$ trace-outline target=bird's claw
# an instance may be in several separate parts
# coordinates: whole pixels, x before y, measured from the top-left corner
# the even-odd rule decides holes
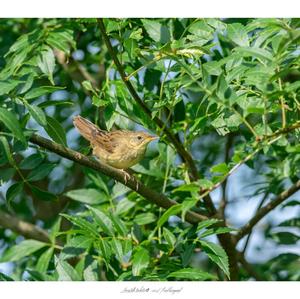
[[[120,170],[123,172],[124,176],[124,179],[125,185],[131,177],[124,169]]]

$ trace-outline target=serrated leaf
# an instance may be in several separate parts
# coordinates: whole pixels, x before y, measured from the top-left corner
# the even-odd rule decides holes
[[[65,130],[57,120],[51,117],[47,116],[46,115],[47,125],[45,128],[46,131],[51,138],[58,143],[62,144],[63,146],[67,147],[67,143]]]
[[[5,95],[12,91],[14,89],[21,83],[22,83],[22,81],[16,80],[11,80],[7,81],[0,81],[0,96]]]
[[[90,222],[79,216],[72,216],[64,214],[60,214],[64,217],[76,226],[77,226],[83,230],[83,232],[88,233],[89,235],[98,237],[99,234],[95,225]]]
[[[42,254],[38,260],[37,264],[36,265],[36,270],[42,273],[45,273],[47,271],[49,264],[54,252],[54,248],[52,247],[50,247]]]
[[[44,127],[45,126],[47,125],[46,115],[45,114],[41,108],[35,105],[31,105],[25,100],[24,99],[24,103],[28,110],[31,116],[35,119],[37,123]]]
[[[61,281],[79,281],[80,279],[79,275],[78,274],[74,268],[68,263],[55,257],[55,262],[56,270],[58,274],[58,280]]]
[[[22,169],[26,170],[35,168],[39,166],[43,161],[45,157],[40,153],[36,153],[27,157],[20,163],[19,168]]]
[[[229,279],[230,279],[229,266],[228,257],[224,249],[220,246],[211,242],[201,240],[200,242],[203,250],[214,263],[216,263]]]
[[[97,224],[99,224],[99,225],[103,231],[105,233],[110,236],[112,236],[114,235],[114,231],[113,224],[109,217],[103,213],[103,212],[98,209],[92,207],[88,207],[92,212],[95,218]]]
[[[139,246],[133,256],[132,263],[132,272],[134,276],[140,276],[147,268],[150,261],[150,257],[148,251],[143,247]]]
[[[50,86],[42,86],[30,90],[30,91],[25,94],[24,99],[28,100],[31,99],[39,97],[47,94],[52,93],[56,91],[64,89],[64,87]]]
[[[42,248],[49,245],[46,243],[35,240],[30,240],[32,239],[28,240],[25,240],[16,245],[13,246],[4,252],[0,258],[0,262],[6,262],[10,261],[11,262],[19,260],[22,258],[30,255]]]
[[[175,236],[171,231],[164,227],[163,230],[163,234],[164,238],[171,247],[174,248],[174,246],[176,242],[176,238]]]
[[[168,27],[159,23],[159,21],[156,21],[147,19],[143,19],[142,22],[146,31],[153,40],[157,42],[166,43],[170,40],[170,35]]]
[[[242,47],[247,47],[249,46],[249,42],[247,32],[245,28],[242,24],[238,23],[234,23],[232,24],[228,24],[227,29],[227,34],[229,39],[230,39],[236,44]]]
[[[135,222],[139,225],[144,225],[155,222],[157,219],[156,215],[152,213],[148,212],[150,213],[142,213],[137,215],[134,219]]]
[[[171,273],[166,277],[169,277],[179,279],[183,279],[197,281],[213,280],[217,280],[217,277],[211,274],[200,270],[201,269],[191,268],[185,268]]]
[[[0,120],[9,131],[11,131],[14,136],[24,144],[26,144],[26,140],[22,130],[19,122],[15,115],[15,114],[8,110],[3,108],[0,108]]]
[[[33,182],[33,181],[37,181],[42,179],[49,175],[49,173],[53,170],[56,165],[51,163],[43,164],[39,166],[39,167],[32,170],[31,171],[28,175],[27,178],[27,180]]]
[[[6,200],[8,205],[12,204],[11,203],[11,201],[13,201],[17,195],[21,194],[21,193],[23,189],[24,183],[22,182],[18,182],[12,185],[7,189],[6,196]]]
[[[53,76],[53,74],[55,66],[55,57],[52,49],[51,48],[47,48],[41,52],[37,59],[37,66],[39,67],[43,74],[45,74],[48,78],[50,82],[54,85]]]
[[[216,223],[220,222],[220,220],[218,219],[209,219],[207,220],[201,221],[198,225],[196,231],[198,232],[203,229],[208,227]]]
[[[15,165],[15,162],[11,153],[9,145],[6,138],[4,136],[0,136],[0,147],[1,151],[4,155],[4,156],[11,166]]]
[[[59,198],[56,195],[45,190],[43,190],[36,186],[30,185],[30,189],[37,199],[45,201],[55,201]]]
[[[171,207],[166,211],[164,213],[160,218],[157,223],[157,226],[160,227],[168,220],[170,216],[178,214],[181,210],[182,208],[181,204],[176,204]]]
[[[240,54],[247,57],[255,57],[260,59],[269,61],[269,62],[273,60],[273,56],[272,55],[268,50],[260,48],[248,47],[238,47],[234,49],[236,50],[235,51]]]

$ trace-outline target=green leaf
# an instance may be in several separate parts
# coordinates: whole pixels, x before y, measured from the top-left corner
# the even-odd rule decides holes
[[[84,254],[84,253],[89,251],[93,242],[93,240],[90,236],[82,235],[75,235],[77,236],[72,236],[72,238],[68,240],[60,254],[60,259],[66,260],[74,257],[78,257],[80,255]]]
[[[12,204],[11,203],[15,198],[17,196],[22,192],[24,184],[23,182],[17,182],[9,187],[6,193],[6,200],[8,205]]]
[[[201,240],[200,242],[203,250],[213,262],[217,264],[222,270],[228,278],[230,278],[229,267],[228,257],[224,249],[220,246],[211,242]]]
[[[1,169],[0,176],[0,185],[4,182],[6,182],[10,180],[14,175],[16,171],[15,168],[4,168],[6,169]],[[1,145],[1,138],[0,140],[0,145]],[[0,146],[0,150],[1,150],[1,146]]]
[[[172,193],[179,192],[198,192],[200,191],[200,187],[198,183],[194,182],[195,183],[185,184],[178,187],[173,190],[172,189]]]
[[[249,45],[249,41],[246,29],[245,28],[242,24],[238,23],[234,23],[232,24],[228,24],[227,29],[227,34],[229,39],[239,46],[244,47],[248,47]]]
[[[111,218],[110,219],[112,220],[114,227],[120,235],[125,236],[123,237],[127,236],[128,232],[128,229],[127,229],[125,224],[124,223],[119,217],[117,214],[111,214]]]
[[[175,236],[171,231],[164,227],[163,230],[163,235],[165,240],[166,240],[170,247],[174,248],[174,246],[176,242],[176,238]]]
[[[143,19],[142,22],[146,31],[153,40],[157,42],[165,43],[169,42],[170,38],[170,35],[168,27],[161,24],[157,21],[155,21],[147,19]]]
[[[54,201],[58,200],[58,197],[54,194],[47,191],[43,190],[36,186],[30,185],[30,189],[37,199],[45,201]]]
[[[157,223],[157,226],[160,227],[168,220],[170,216],[178,214],[181,210],[182,208],[181,204],[176,204],[171,207],[166,211],[164,213],[160,218]]]
[[[166,277],[169,277],[179,279],[183,279],[197,281],[213,280],[217,280],[217,277],[211,274],[200,270],[201,269],[191,268],[185,268],[171,273]]]
[[[215,165],[211,168],[211,172],[225,174],[227,174],[230,169],[227,165],[226,163],[221,163],[216,165]]]
[[[53,74],[55,66],[55,57],[52,49],[48,47],[47,48],[43,50],[40,54],[37,59],[37,66],[39,67],[43,74],[45,74],[48,78],[50,82],[54,85],[53,76]]]
[[[108,201],[107,195],[104,193],[96,189],[89,188],[87,189],[80,189],[68,191],[65,195],[70,198],[76,201],[77,201],[92,205],[100,204]]]
[[[39,104],[37,105],[41,108],[45,108],[51,106],[73,106],[74,104],[74,102],[66,100],[48,100],[50,101],[46,101]]]
[[[60,214],[75,225],[82,229],[83,231],[83,232],[87,233],[92,236],[98,237],[99,235],[99,234],[95,225],[92,223],[79,216],[72,216],[64,214]]]
[[[36,265],[36,270],[42,273],[45,273],[47,270],[52,257],[54,252],[54,248],[52,247],[50,247],[42,254],[38,260],[37,264]]]
[[[143,37],[142,32],[142,28],[138,28],[138,29],[131,32],[129,36],[129,39],[134,39],[138,41],[142,39]]]
[[[11,80],[7,81],[0,81],[0,96],[5,95],[6,95],[20,84],[23,81],[14,80]]]
[[[200,238],[202,238],[212,235],[217,235],[226,233],[234,231],[234,229],[226,227],[221,227],[217,228],[211,228],[202,233],[201,232]]]
[[[25,100],[24,99],[24,103],[28,110],[30,114],[37,122],[39,124],[44,127],[45,126],[47,125],[46,115],[45,114],[41,108],[35,105],[31,105]]]
[[[103,231],[105,233],[110,236],[112,236],[114,235],[114,231],[113,224],[109,217],[103,213],[103,212],[98,209],[92,207],[88,207],[92,212],[95,218],[97,224],[99,224],[99,225]]]
[[[139,225],[144,225],[155,222],[157,219],[156,215],[152,213],[148,212],[150,213],[142,213],[137,215],[134,219],[135,222]]]
[[[68,263],[62,260],[55,257],[55,262],[56,270],[58,274],[58,280],[61,281],[79,281],[81,280],[80,277],[74,268]]]
[[[273,56],[272,55],[268,50],[260,48],[242,47],[238,47],[234,49],[236,50],[235,51],[240,54],[247,57],[253,57],[264,60],[268,61],[272,61],[273,60]]]
[[[108,263],[112,254],[112,249],[108,240],[101,238],[95,243],[95,245],[100,253],[100,254],[104,259]]]
[[[220,222],[220,220],[218,219],[210,219],[202,221],[198,224],[197,229],[196,231],[198,232],[203,229],[208,227],[216,223]]]
[[[84,81],[81,83],[84,89],[87,89],[85,90],[89,91],[93,93],[97,93],[96,92],[92,85],[90,81],[84,80],[86,81]]]
[[[14,279],[5,274],[0,272],[0,281],[14,281]]]
[[[110,243],[111,247],[114,252],[116,256],[116,257],[121,264],[123,261],[124,254],[122,246],[122,242],[120,240],[113,238]]]
[[[300,239],[300,236],[290,232],[276,232],[278,233],[273,233],[271,236],[273,240],[280,244],[288,245],[292,245],[297,243]]]
[[[46,40],[46,41],[52,48],[56,48],[66,53],[66,54],[70,54],[70,47],[75,48],[76,46],[73,35],[73,30],[65,28],[59,28],[50,32]]]
[[[4,156],[11,166],[15,165],[15,162],[11,153],[9,145],[6,138],[4,136],[0,136],[0,147],[1,151],[4,155]]]
[[[22,258],[30,255],[42,248],[46,246],[48,246],[48,244],[35,240],[30,240],[32,239],[28,240],[25,240],[16,245],[9,248],[4,253],[0,258],[0,262],[6,262],[10,261],[11,262],[20,260]]]
[[[24,144],[26,144],[26,140],[19,122],[15,115],[15,114],[8,110],[3,108],[0,108],[0,120],[7,128],[7,129],[11,131],[14,136],[18,139]]]
[[[64,87],[50,86],[42,86],[30,90],[30,91],[25,94],[24,99],[27,100],[39,97],[47,94],[52,93],[56,91],[64,89]]]
[[[46,163],[39,166],[39,167],[32,170],[31,171],[28,175],[27,178],[27,180],[33,182],[33,181],[37,181],[42,179],[49,175],[49,173],[53,170],[56,165],[54,164],[48,163],[46,164]]]
[[[67,143],[65,130],[64,129],[58,121],[54,118],[47,116],[46,115],[47,125],[45,128],[46,131],[49,136],[56,142],[61,144],[66,147],[67,147]]]
[[[100,280],[99,275],[98,261],[94,260],[84,269],[83,275],[84,281],[98,281]]]
[[[293,218],[286,220],[280,223],[279,226],[290,227],[294,227],[292,226],[299,227],[300,227],[300,218]]]
[[[134,276],[140,276],[147,268],[149,264],[150,260],[149,252],[143,247],[139,246],[133,256],[132,263],[132,272]]]
[[[22,169],[26,170],[35,168],[39,166],[43,161],[45,157],[39,152],[34,154],[33,154],[27,157],[20,163],[19,168]]]

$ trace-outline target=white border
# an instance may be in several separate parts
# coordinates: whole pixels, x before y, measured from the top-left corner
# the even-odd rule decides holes
[[[144,0],[47,0],[1,0],[0,17],[45,17],[49,18],[56,17],[152,17],[300,17],[300,0],[251,0],[247,1],[243,0],[155,0],[148,1]]]
[[[0,282],[1,294],[1,298],[24,298],[37,299],[70,298],[74,299],[93,298],[120,298],[124,299],[143,298],[163,299],[168,298],[207,298],[211,299],[220,298],[240,299],[267,298],[277,299],[288,298],[298,298],[300,293],[300,282],[156,282],[77,282],[21,282],[17,283],[5,282]],[[168,292],[167,290],[177,290],[182,289],[177,293]],[[130,292],[123,292],[126,288]],[[166,290],[160,292],[162,289]]]

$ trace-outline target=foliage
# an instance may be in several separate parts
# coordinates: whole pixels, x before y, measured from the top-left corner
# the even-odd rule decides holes
[[[49,243],[31,239],[23,240],[17,231],[0,230],[3,249],[0,262],[15,262],[12,277],[0,273],[0,280],[205,280],[230,279],[230,265],[232,258],[222,244],[216,241],[216,236],[234,234],[234,230],[222,222],[222,213],[210,215],[204,197],[218,187],[230,189],[229,175],[243,164],[252,170],[255,177],[262,177],[263,184],[258,186],[252,181],[252,196],[259,194],[269,200],[299,181],[300,161],[299,132],[300,90],[299,56],[300,22],[296,19],[105,19],[104,23],[107,33],[129,81],[151,111],[149,116],[140,106],[121,79],[117,68],[105,44],[96,19],[1,19],[0,24],[0,172],[1,191],[0,209],[49,231]],[[105,129],[136,129],[142,127],[160,136],[160,141],[149,149],[144,160],[133,168],[136,176],[150,188],[175,200],[177,204],[165,211],[129,188],[98,172],[43,149],[30,141],[31,133],[36,132],[65,147],[69,147],[89,155],[89,146],[74,130],[71,118],[79,113]],[[299,258],[298,254],[284,253],[252,268],[269,280],[299,280]],[[265,238],[279,245],[293,246],[299,242],[299,219],[291,219],[279,225],[271,224],[265,231]],[[166,127],[194,158],[200,179],[191,181],[189,166],[163,131]],[[185,221],[186,212],[191,209],[210,218],[195,225]],[[237,270],[238,279],[249,280],[252,275],[241,264]],[[232,210],[230,193],[224,191],[223,203],[228,201],[227,210]],[[155,117],[163,120],[164,127],[158,127]],[[300,202],[292,201],[296,209]],[[281,209],[289,208],[287,203]]]

